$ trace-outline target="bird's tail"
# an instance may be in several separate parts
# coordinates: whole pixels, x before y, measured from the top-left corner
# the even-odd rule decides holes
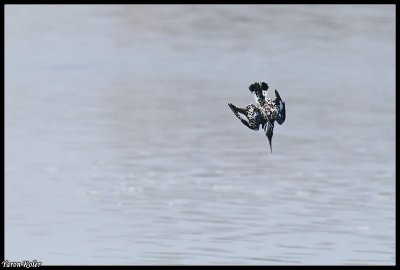
[[[257,93],[263,91],[267,91],[269,87],[267,83],[263,82],[261,82],[261,84],[257,82],[254,83],[249,86],[249,88],[250,92],[255,93]]]

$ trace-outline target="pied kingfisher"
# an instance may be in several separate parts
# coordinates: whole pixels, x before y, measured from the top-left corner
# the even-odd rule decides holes
[[[275,92],[276,97],[274,100],[267,98],[267,91],[269,87],[267,83],[263,82],[259,83],[250,84],[249,89],[251,93],[255,94],[256,100],[256,105],[251,104],[246,106],[245,108],[239,108],[230,103],[228,103],[229,106],[234,113],[241,121],[244,125],[253,130],[259,130],[260,124],[264,130],[269,142],[270,148],[272,154],[272,146],[271,142],[273,134],[274,124],[275,119],[280,125],[285,121],[286,116],[285,103],[281,98],[277,90]],[[243,118],[240,114],[246,116],[247,120]]]

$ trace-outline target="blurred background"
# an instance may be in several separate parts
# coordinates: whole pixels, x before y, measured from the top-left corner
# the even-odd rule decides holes
[[[5,259],[10,261],[37,260],[47,264],[174,264],[395,264],[395,5],[52,5],[5,5]],[[287,116],[284,125],[275,125],[272,155],[265,134],[247,129],[234,115],[226,103],[242,106],[255,102],[247,87],[255,81],[266,81],[272,90],[277,89],[286,104]]]

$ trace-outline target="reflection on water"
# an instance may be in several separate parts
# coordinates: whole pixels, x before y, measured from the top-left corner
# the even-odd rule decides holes
[[[6,6],[5,11],[5,189],[5,258],[12,261],[37,259],[46,264],[395,264],[394,174],[395,48],[394,6],[323,6],[279,5],[251,6],[121,5],[115,6]],[[273,89],[278,89],[287,105],[287,120],[275,130],[273,154],[269,153],[267,140],[264,134],[246,129],[229,110],[228,101],[240,106],[254,102],[246,87],[254,81],[267,81]]]

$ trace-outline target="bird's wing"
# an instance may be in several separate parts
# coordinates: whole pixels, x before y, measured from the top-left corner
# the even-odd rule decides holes
[[[275,90],[275,96],[276,94],[275,103],[276,107],[278,111],[278,113],[276,121],[281,125],[285,121],[286,115],[285,103],[281,98],[277,90]]]
[[[281,101],[282,100],[277,90],[275,88],[275,94],[276,96],[275,101]]]

